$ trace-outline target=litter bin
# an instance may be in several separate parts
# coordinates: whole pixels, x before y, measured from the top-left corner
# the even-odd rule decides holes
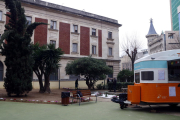
[[[69,103],[70,92],[62,92],[61,95],[61,99],[63,100],[61,100],[63,105],[68,105]]]

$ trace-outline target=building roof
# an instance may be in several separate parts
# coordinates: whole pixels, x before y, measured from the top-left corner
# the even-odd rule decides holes
[[[153,25],[153,20],[151,18],[150,23],[150,27],[149,31],[147,35],[156,35],[157,34]]]
[[[39,0],[20,0],[25,3],[32,4],[44,7],[53,9],[64,12],[79,15],[77,16],[87,17],[93,19],[99,20],[100,21],[104,21],[109,23],[118,25],[120,28],[122,25],[123,24],[119,24],[117,20],[109,18],[94,14],[79,10],[67,7],[64,6],[51,3]]]
[[[160,60],[167,61],[175,60],[179,60],[180,58],[180,49],[176,49],[172,50],[164,51],[156,53],[149,55],[146,56],[140,59],[136,60],[134,64],[145,61],[153,61],[154,59],[154,61],[158,60],[156,61]]]

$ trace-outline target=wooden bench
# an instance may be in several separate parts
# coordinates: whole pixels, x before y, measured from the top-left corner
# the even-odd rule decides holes
[[[122,92],[125,93],[127,92],[128,88],[121,88]]]
[[[88,97],[89,98],[88,103],[90,99],[90,97],[96,97],[96,103],[97,101],[97,95],[91,95],[91,91],[89,90],[73,90],[72,92],[71,90],[72,96],[71,95],[72,99],[72,104],[74,99],[80,100],[79,101],[79,105],[80,107],[81,99],[83,99]],[[80,95],[76,93],[78,92],[76,91],[80,91],[82,93],[82,97],[80,97]]]

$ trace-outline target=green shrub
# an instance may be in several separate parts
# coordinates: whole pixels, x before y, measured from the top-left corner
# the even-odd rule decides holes
[[[129,84],[130,85],[134,85],[134,82],[117,82],[116,85],[116,90],[121,91],[121,88],[127,88]],[[109,83],[108,84],[108,90],[113,90],[113,83],[111,82]]]
[[[127,82],[125,81],[129,82],[133,82],[134,80],[134,72],[129,70],[123,70],[119,72],[117,78],[118,81],[123,82]]]
[[[104,86],[101,84],[97,84],[96,86],[98,90],[102,90]]]

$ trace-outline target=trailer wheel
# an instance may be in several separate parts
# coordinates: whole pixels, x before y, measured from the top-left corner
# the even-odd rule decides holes
[[[120,108],[123,109],[124,109],[124,104],[120,104]]]
[[[170,107],[175,107],[179,104],[169,104]]]

